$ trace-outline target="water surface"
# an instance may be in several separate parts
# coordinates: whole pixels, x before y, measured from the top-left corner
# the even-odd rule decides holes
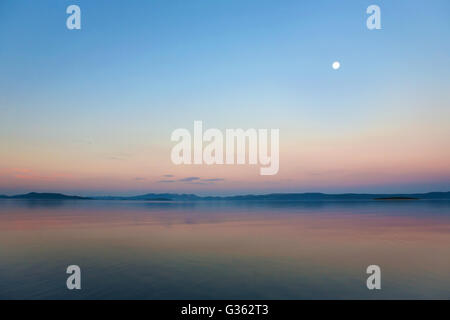
[[[0,200],[0,299],[349,299],[402,299],[407,298],[450,299],[450,201],[426,201],[294,202],[145,202],[80,200],[74,201]],[[65,269],[71,264],[80,265],[82,272],[82,290],[67,290]],[[366,267],[373,264],[380,265],[382,272],[382,289],[369,291],[366,286]]]

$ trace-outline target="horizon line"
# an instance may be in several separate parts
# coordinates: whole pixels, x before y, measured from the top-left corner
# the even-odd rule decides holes
[[[391,193],[360,193],[354,192],[334,193],[316,192],[312,191],[308,192],[278,192],[256,193],[245,193],[226,195],[199,195],[195,193],[171,192],[155,192],[141,193],[133,195],[101,195],[81,196],[77,194],[70,194],[59,192],[41,192],[32,191],[28,192],[20,193],[10,195],[4,194],[0,194],[0,197],[11,197],[35,194],[41,195],[45,194],[52,195],[58,195],[78,197],[87,198],[127,198],[143,196],[150,195],[182,195],[195,196],[201,198],[209,198],[213,197],[218,198],[226,198],[244,196],[257,196],[280,195],[327,195],[331,196],[354,195],[423,195],[437,193],[450,193],[450,191],[434,191],[406,193],[399,192]]]

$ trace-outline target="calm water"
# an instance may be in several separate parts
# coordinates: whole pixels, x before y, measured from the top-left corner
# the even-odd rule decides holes
[[[231,202],[201,203],[161,203],[118,201],[46,201],[0,200],[0,299],[131,299],[299,299],[362,298],[366,299],[429,298],[450,299],[450,201],[376,202],[311,202],[235,203]],[[366,267],[372,264],[380,265],[382,272],[382,290],[370,292],[366,287]],[[66,290],[66,267],[73,263],[82,268],[82,290]]]

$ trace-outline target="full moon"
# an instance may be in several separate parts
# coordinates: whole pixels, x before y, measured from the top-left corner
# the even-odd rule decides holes
[[[336,61],[334,63],[333,61],[332,67],[334,70],[338,70],[340,67],[340,62]]]

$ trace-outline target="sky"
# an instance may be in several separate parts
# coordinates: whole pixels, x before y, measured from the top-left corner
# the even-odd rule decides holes
[[[13,194],[32,191],[57,192],[85,195],[126,195],[150,192],[177,192],[203,194],[226,194],[288,192],[371,192],[376,193],[450,191],[450,2],[446,0],[351,1],[237,0],[216,1],[206,0],[93,1],[3,0],[0,4],[0,194]],[[178,127],[192,131],[195,120],[201,120],[205,129],[263,128],[280,130],[280,170],[275,176],[260,176],[259,165],[174,165],[170,157],[172,147],[171,134]],[[81,7],[81,30],[68,30],[66,8],[73,3]],[[368,30],[366,8],[374,3],[381,8],[381,30]],[[340,61],[340,70],[331,68],[333,61]]]

